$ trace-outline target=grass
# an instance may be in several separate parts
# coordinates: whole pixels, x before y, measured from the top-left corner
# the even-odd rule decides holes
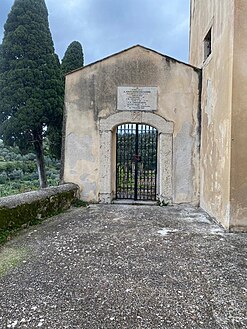
[[[20,263],[25,260],[28,254],[28,252],[27,248],[4,248],[0,254],[0,276],[1,276],[5,275],[8,271],[15,267]]]

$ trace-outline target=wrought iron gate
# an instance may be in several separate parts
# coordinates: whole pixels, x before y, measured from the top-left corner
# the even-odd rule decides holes
[[[156,200],[156,189],[157,167],[157,130],[151,126],[143,124],[125,124],[118,126],[116,140],[117,149],[116,160],[116,199],[122,199],[147,200]]]

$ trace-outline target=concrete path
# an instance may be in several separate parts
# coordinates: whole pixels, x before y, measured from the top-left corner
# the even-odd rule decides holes
[[[222,328],[247,328],[247,309],[246,256],[247,234],[228,234],[210,220],[209,216],[203,212],[191,207],[161,207],[151,206],[95,205],[88,208],[73,209],[65,214],[50,219],[37,226],[27,229],[0,249],[0,328],[85,328],[89,329],[118,328],[172,328],[203,329]]]

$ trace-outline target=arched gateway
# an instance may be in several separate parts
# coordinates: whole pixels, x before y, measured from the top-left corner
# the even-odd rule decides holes
[[[163,118],[153,113],[123,111],[112,115],[106,119],[100,119],[100,143],[101,147],[100,162],[100,202],[108,203],[115,199],[154,200],[161,200],[172,201],[172,141],[173,123],[167,121]]]
[[[136,46],[66,75],[64,149],[64,159],[63,182],[73,182],[79,185],[81,199],[92,202],[110,203],[115,199],[126,199],[167,201],[171,203],[190,203],[197,204],[199,199],[199,138],[198,105],[199,71],[194,68],[141,46]]]

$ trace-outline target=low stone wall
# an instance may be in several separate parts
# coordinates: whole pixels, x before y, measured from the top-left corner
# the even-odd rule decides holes
[[[72,202],[77,199],[79,187],[74,184],[65,184],[55,187],[51,187],[36,191],[29,192],[11,196],[0,198],[0,229],[11,229],[20,227],[25,224],[31,224],[37,222],[37,221],[54,215],[69,208]]]

